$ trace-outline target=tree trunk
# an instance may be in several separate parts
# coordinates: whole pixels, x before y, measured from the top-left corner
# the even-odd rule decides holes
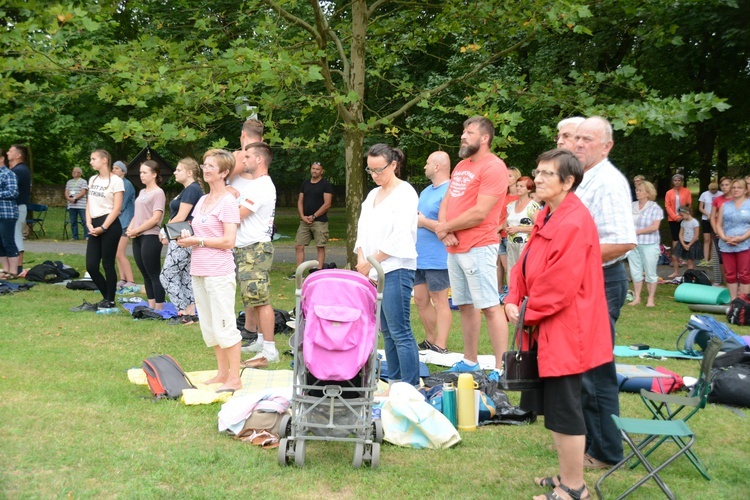
[[[346,187],[346,214],[347,228],[346,235],[347,261],[354,270],[356,263],[356,256],[353,251],[357,236],[357,224],[360,212],[360,208],[364,198],[364,170],[362,166],[362,161],[364,153],[364,132],[355,127],[345,127],[344,134],[346,173],[345,179]]]
[[[352,35],[350,55],[350,68],[347,90],[357,92],[358,100],[349,105],[349,119],[344,127],[345,158],[346,164],[346,209],[347,231],[347,260],[353,270],[356,263],[356,256],[353,252],[357,234],[357,223],[362,202],[364,198],[364,174],[363,163],[365,130],[359,126],[365,123],[364,116],[365,67],[366,35],[368,19],[366,0],[354,0],[352,4]]]
[[[701,193],[708,189],[708,184],[710,181],[713,164],[713,157],[716,139],[716,130],[715,125],[711,122],[700,122],[696,124],[696,142],[699,159],[699,176],[700,186],[699,190]]]

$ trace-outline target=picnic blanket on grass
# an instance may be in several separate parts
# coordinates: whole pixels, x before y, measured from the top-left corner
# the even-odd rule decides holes
[[[651,348],[647,350],[634,350],[627,346],[620,345],[614,347],[614,355],[617,357],[639,357],[647,359],[673,358],[680,359],[687,359],[698,360],[702,359],[702,355],[692,355],[684,353],[680,351],[672,350],[667,350],[655,348]]]
[[[423,363],[433,364],[439,366],[450,367],[459,361],[463,359],[463,353],[455,352],[450,352],[445,354],[441,354],[430,350],[419,351],[419,361]],[[495,359],[494,355],[479,355],[478,359],[481,369],[490,370],[495,368]],[[385,351],[379,348],[378,352],[383,357],[380,359],[385,359]]]
[[[243,388],[235,392],[235,395],[242,396],[274,388],[291,388],[293,379],[291,370],[262,370],[247,368],[241,373]],[[202,382],[216,376],[217,370],[187,372],[188,377],[197,388],[184,390],[181,400],[185,405],[210,404],[217,402],[226,402],[232,397],[232,393],[216,393],[215,391],[221,384],[215,384],[207,385]],[[128,377],[131,383],[138,385],[147,385],[146,376],[141,367],[128,369]]]

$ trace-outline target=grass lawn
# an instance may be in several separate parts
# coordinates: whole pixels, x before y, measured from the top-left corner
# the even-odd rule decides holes
[[[56,285],[39,285],[27,292],[0,297],[0,317],[3,323],[0,341],[0,498],[98,497],[233,498],[262,496],[272,498],[528,498],[543,491],[532,484],[533,476],[556,474],[557,457],[547,449],[552,438],[541,421],[529,426],[494,426],[463,433],[463,442],[451,449],[439,451],[413,450],[383,444],[380,469],[352,469],[353,444],[310,442],[304,469],[279,467],[276,452],[243,444],[217,432],[218,405],[187,407],[175,401],[152,401],[148,388],[129,384],[125,371],[153,353],[170,353],[189,371],[214,368],[214,353],[203,344],[198,326],[168,326],[163,322],[135,321],[125,314],[106,316],[68,312],[69,307],[97,299],[96,293],[71,291]],[[711,405],[689,421],[698,438],[694,449],[708,466],[712,481],[705,481],[683,457],[661,473],[666,482],[680,498],[745,498],[750,471],[749,452],[750,418],[743,418],[725,407]],[[661,285],[655,309],[625,307],[618,325],[618,344],[644,343],[671,350],[690,314],[686,306],[672,301],[673,286]],[[272,273],[274,306],[289,309],[294,307],[294,284],[282,278],[293,271],[291,265],[277,267]],[[636,480],[641,470],[619,472],[605,484],[607,496],[622,492]],[[622,416],[649,416],[636,394],[621,394]],[[698,361],[650,360],[685,375],[698,376]],[[463,346],[456,312],[448,348],[459,352]],[[652,481],[633,494],[633,498],[661,498],[661,492]],[[418,342],[424,337],[415,309],[411,321]],[[83,256],[68,256],[64,260],[78,269],[83,269]],[[586,479],[591,491],[601,472],[586,472]],[[484,328],[479,352],[492,352]],[[289,368],[290,356],[283,356],[273,368]],[[279,351],[285,352],[288,336],[277,336]],[[60,258],[55,254],[34,256],[39,260]],[[637,357],[618,360],[638,364]]]

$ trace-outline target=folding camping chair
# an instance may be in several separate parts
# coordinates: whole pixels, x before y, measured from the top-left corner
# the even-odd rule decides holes
[[[642,400],[653,416],[653,420],[661,420],[668,421],[680,418],[684,421],[688,420],[707,404],[707,397],[711,390],[710,376],[714,361],[722,346],[722,341],[713,336],[709,341],[703,354],[701,365],[701,371],[698,381],[688,396],[669,394],[661,394],[641,389],[641,396]],[[710,480],[706,467],[695,453],[691,450],[687,455],[691,462],[705,479]],[[643,455],[648,456],[664,442],[669,437],[663,437],[651,445],[651,446]],[[641,462],[636,460],[629,468],[634,468]],[[681,415],[684,409],[687,412]]]
[[[690,448],[695,440],[695,435],[683,420],[656,420],[625,418],[611,415],[624,440],[632,450],[627,456],[603,475],[596,483],[595,489],[599,497],[603,498],[600,488],[604,480],[634,457],[637,456],[639,463],[642,463],[648,472],[646,476],[640,479],[632,486],[617,498],[621,499],[629,495],[649,480],[653,478],[668,498],[674,500],[675,496],[659,475],[660,471],[677,459],[680,455],[691,452]],[[678,451],[661,464],[655,467],[648,461],[647,457],[643,452],[644,448],[657,438],[670,439],[677,445]],[[630,434],[644,434],[649,436],[640,443],[636,444]]]
[[[29,238],[33,236],[38,239],[39,235],[35,230],[40,230],[42,235],[46,235],[44,224],[48,211],[48,206],[39,204],[28,204],[27,207],[28,212],[26,221],[29,231]]]

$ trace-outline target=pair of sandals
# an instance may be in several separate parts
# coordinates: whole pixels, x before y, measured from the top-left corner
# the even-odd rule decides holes
[[[237,439],[244,442],[248,442],[253,445],[258,446],[264,449],[271,449],[278,448],[279,444],[279,436],[266,430],[242,429],[244,430],[237,435]]]
[[[4,271],[0,271],[0,280],[14,280],[19,278],[19,275]]]
[[[587,488],[585,483],[578,489],[573,489],[565,485],[561,481],[561,477],[558,475],[554,477],[535,478],[535,483],[539,486],[545,488],[553,488],[545,496],[546,499],[553,500],[564,500],[554,489],[558,488],[565,492],[572,500],[587,500],[591,499],[591,495]]]

